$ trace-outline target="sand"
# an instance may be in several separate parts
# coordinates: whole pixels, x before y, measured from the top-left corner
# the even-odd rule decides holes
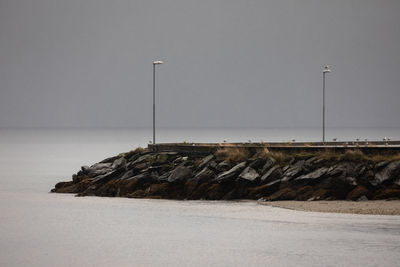
[[[260,204],[275,207],[304,211],[320,212],[341,213],[363,214],[386,215],[400,215],[400,200],[392,200],[388,201],[384,200],[376,200],[374,201],[361,201],[357,202],[353,201],[277,201],[265,202],[259,201]]]

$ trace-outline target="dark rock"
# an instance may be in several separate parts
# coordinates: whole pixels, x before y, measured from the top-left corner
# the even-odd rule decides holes
[[[361,185],[356,186],[351,192],[349,192],[346,198],[346,199],[353,200],[357,200],[362,196],[370,195],[369,194],[369,190],[365,187]]]
[[[315,200],[318,198],[312,194],[314,193],[314,189],[312,186],[308,185],[301,187],[297,189],[297,193],[296,200],[304,201],[308,201]]]
[[[327,175],[332,176],[347,176],[356,177],[357,175],[356,171],[355,173],[356,166],[354,163],[350,162],[341,162],[334,167],[335,168],[330,169]]]
[[[224,172],[221,174],[217,176],[218,177],[214,179],[214,181],[219,182],[229,179],[235,176],[240,172],[246,167],[246,163],[245,161],[236,165],[229,170]]]
[[[376,183],[379,184],[385,183],[385,182],[390,180],[393,179],[396,174],[400,173],[400,160],[398,160],[390,163],[385,167],[380,172],[376,173],[375,178]]]
[[[90,167],[86,165],[85,165],[81,167],[81,171],[86,174],[90,171]]]
[[[56,192],[58,188],[59,189],[65,187],[67,187],[73,185],[73,181],[68,181],[70,182],[60,182],[55,185],[55,187],[52,191],[52,192]]]
[[[265,164],[266,163],[266,159],[262,158],[257,158],[253,160],[252,160],[250,164],[249,163],[249,167],[250,167],[256,170],[261,170]]]
[[[282,174],[282,172],[279,167],[280,166],[275,166],[270,169],[261,177],[261,181],[265,183],[268,183],[273,181],[279,178],[279,180]]]
[[[112,171],[109,172],[103,175],[97,176],[96,177],[93,181],[97,184],[101,183],[105,183],[112,179],[115,179],[120,177],[122,173],[124,173],[125,170],[122,168]]]
[[[382,161],[380,162],[375,165],[375,169],[379,170],[380,169],[384,167],[389,164],[389,161]]]
[[[202,159],[201,163],[199,165],[199,169],[201,169],[206,166],[209,162],[215,158],[216,157],[212,154],[210,155],[209,155]]]
[[[153,165],[158,166],[158,165],[162,165],[168,162],[171,162],[175,157],[178,153],[174,152],[162,152],[157,154],[153,163]]]
[[[205,167],[199,172],[191,179],[189,180],[192,180],[197,183],[209,182],[210,181],[214,179],[216,175],[215,174],[212,170],[207,167]]]
[[[143,155],[142,155],[135,160],[136,161],[131,162],[132,167],[133,166],[137,164],[145,162],[150,163],[152,163],[154,161],[155,157],[155,155],[151,154],[145,154]]]
[[[244,169],[239,176],[239,178],[253,182],[254,181],[260,177],[260,176],[253,168],[249,167],[248,167]]]
[[[326,160],[322,158],[314,157],[311,158],[305,161],[305,167],[310,170],[314,170],[323,166],[324,165],[326,165]]]
[[[312,157],[308,159],[307,159],[305,163],[306,168],[307,167],[311,167],[320,159],[317,157]]]
[[[360,197],[356,200],[359,201],[368,201],[369,199],[364,195]]]
[[[146,191],[146,195],[149,196],[159,196],[161,197],[166,195],[168,191],[169,185],[167,182],[163,182],[165,183],[157,184],[151,184]]]
[[[134,176],[135,174],[134,170],[130,170],[126,172],[119,178],[122,180],[130,178]]]
[[[223,172],[227,171],[231,168],[230,164],[226,161],[223,161],[219,163],[215,168],[218,172]]]
[[[143,170],[147,168],[148,168],[149,164],[146,162],[140,162],[142,163],[132,164],[131,163],[131,168],[137,171]]]
[[[179,166],[173,170],[167,180],[167,181],[171,183],[174,182],[186,180],[192,177],[193,174],[191,169],[188,168],[183,166]]]
[[[125,168],[126,164],[126,159],[122,157],[117,159],[112,163],[111,169],[112,168],[113,169],[121,168],[119,167]]]
[[[400,188],[396,187],[390,187],[386,188],[383,188],[377,192],[376,196],[373,199],[377,200],[380,199],[400,198]]]
[[[300,176],[295,179],[297,181],[317,180],[323,178],[326,173],[327,173],[329,168],[325,167],[322,167],[310,173],[306,174]]]
[[[282,172],[286,172],[290,167],[290,165],[285,165],[287,166],[282,167]]]
[[[263,167],[261,171],[261,173],[265,174],[265,172],[266,172],[272,167],[276,164],[276,160],[275,159],[271,157],[267,157],[266,162]]]
[[[111,168],[112,164],[111,161],[110,163],[97,163],[91,166],[87,171],[88,171],[87,175],[90,177],[94,177],[108,173],[113,169]]]
[[[258,199],[262,197],[267,196],[275,192],[279,189],[280,184],[280,180],[279,179],[272,182],[260,186],[249,188],[248,197],[252,199]]]
[[[99,164],[106,163],[111,163],[115,161],[115,160],[119,158],[118,154],[117,156],[110,157],[103,160],[99,162]]]
[[[347,195],[350,191],[354,189],[357,184],[355,178],[351,177],[347,177],[341,176],[340,177],[336,177],[331,180],[331,185],[330,189],[332,193],[333,196],[337,199],[345,199]]]
[[[291,188],[287,187],[282,189],[281,189],[274,193],[268,197],[265,198],[270,201],[283,200],[294,200],[296,197],[296,191]]]
[[[208,165],[208,167],[214,170],[216,170],[216,168],[218,164],[213,160],[214,161],[211,161]]]
[[[297,176],[303,172],[304,164],[305,166],[305,161],[303,160],[301,160],[290,166],[289,167],[285,172],[284,170],[282,181],[283,182],[289,181]]]

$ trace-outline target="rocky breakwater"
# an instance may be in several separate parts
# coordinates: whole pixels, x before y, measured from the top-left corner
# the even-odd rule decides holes
[[[337,200],[342,199],[353,200],[386,199],[400,198],[400,157],[396,155],[383,156],[379,155],[365,155],[361,152],[349,150],[341,153],[332,152],[296,153],[269,152],[265,150],[251,153],[244,149],[236,148],[224,148],[208,155],[189,153],[165,152],[154,153],[143,149],[139,149],[106,159],[91,166],[83,166],[80,171],[72,176],[72,181],[58,183],[51,191],[59,193],[74,193],[78,196],[92,196],[146,198],[227,200],[236,199],[291,200]]]

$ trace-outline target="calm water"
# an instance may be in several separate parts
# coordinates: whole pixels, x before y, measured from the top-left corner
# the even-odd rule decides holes
[[[299,212],[257,205],[253,202],[172,201],[86,197],[77,199],[71,195],[49,194],[49,190],[60,180],[69,180],[81,165],[94,163],[106,157],[135,148],[139,145],[144,146],[151,135],[151,129],[131,130],[0,130],[0,266],[208,266],[397,266],[400,260],[400,216],[339,215],[335,214]],[[294,130],[242,129],[185,129],[175,130],[161,129],[162,142],[190,141],[217,142],[226,139],[230,141],[262,140],[282,141],[293,139],[308,141],[318,140],[318,133],[313,129]],[[389,136],[393,139],[399,139],[399,129],[336,129],[337,136],[375,139],[381,136]]]

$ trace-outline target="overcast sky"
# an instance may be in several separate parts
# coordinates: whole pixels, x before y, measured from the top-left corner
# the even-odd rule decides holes
[[[161,126],[198,127],[306,127],[322,125],[322,68],[328,63],[333,70],[326,78],[327,127],[365,126],[400,127],[400,0],[278,0],[274,1],[262,0],[204,0],[200,1],[184,0],[0,0],[0,127],[146,127],[152,125],[152,60],[163,59],[165,64],[157,67],[157,124]]]

